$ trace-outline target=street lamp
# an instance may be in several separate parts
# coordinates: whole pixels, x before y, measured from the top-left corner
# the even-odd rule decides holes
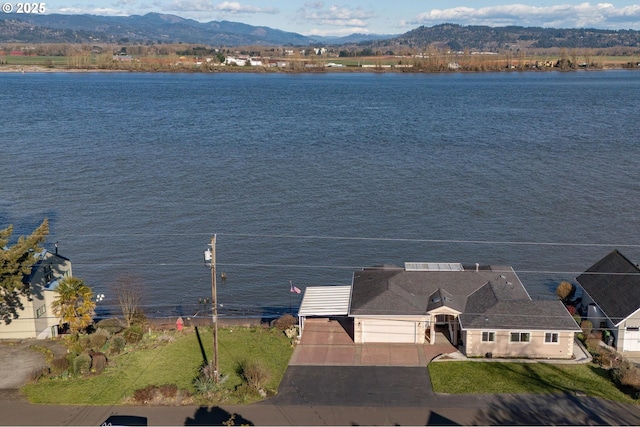
[[[210,246],[204,253],[205,263],[210,267],[211,271],[212,299],[212,305],[213,311],[212,315],[213,323],[213,370],[214,380],[217,384],[219,380],[218,359],[218,344],[217,321],[217,299],[216,276],[216,235],[214,234],[211,240]]]

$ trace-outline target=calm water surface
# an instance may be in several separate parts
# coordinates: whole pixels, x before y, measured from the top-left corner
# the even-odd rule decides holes
[[[640,262],[640,145],[637,140],[640,117],[640,73],[619,71],[613,72],[448,74],[438,75],[370,74],[261,75],[257,74],[0,74],[0,228],[14,223],[17,235],[31,232],[46,215],[52,224],[48,247],[58,240],[61,253],[73,260],[74,274],[107,296],[103,310],[115,303],[109,287],[121,275],[133,275],[145,291],[145,306],[149,316],[193,315],[200,307],[197,299],[210,296],[210,275],[201,255],[216,232],[218,268],[228,276],[218,289],[223,311],[256,315],[298,304],[301,296],[289,294],[289,286],[348,285],[355,267],[416,261],[512,264],[533,298],[552,298],[557,281],[574,277],[616,247],[635,262]]]

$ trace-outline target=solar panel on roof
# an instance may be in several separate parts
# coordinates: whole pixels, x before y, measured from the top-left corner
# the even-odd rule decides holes
[[[419,262],[405,262],[405,270],[408,271],[463,271],[464,269],[461,263],[441,263]]]

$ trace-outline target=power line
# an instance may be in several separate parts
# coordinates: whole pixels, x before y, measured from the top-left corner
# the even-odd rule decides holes
[[[276,268],[281,269],[285,268],[294,269],[318,269],[341,270],[359,271],[364,269],[369,270],[378,268],[381,269],[391,270],[395,267],[357,266],[339,265],[288,264],[241,263],[230,263],[218,262],[217,265],[223,267],[271,268]],[[123,262],[119,263],[115,262],[110,263],[98,262],[73,262],[73,266],[94,266],[107,267],[105,266],[120,267],[126,266],[133,267],[182,267],[201,266],[201,263],[192,263],[188,262],[178,263],[139,263]],[[590,272],[575,270],[546,270],[516,269],[512,269],[518,274],[542,274],[565,275],[625,275],[629,276],[640,275],[639,273]],[[496,269],[491,270],[498,273],[512,271],[508,269],[505,270]],[[402,267],[396,267],[394,268],[400,271],[405,269]]]
[[[423,243],[449,243],[472,244],[491,244],[514,245],[537,245],[546,246],[605,247],[640,247],[640,244],[623,244],[601,243],[577,243],[555,242],[512,241],[471,240],[455,239],[427,239],[405,238],[362,237],[325,236],[319,235],[289,235],[267,234],[233,233],[217,233],[222,236],[243,237],[278,238],[288,238],[303,239],[344,240],[381,241],[408,242]]]
[[[217,235],[227,237],[266,238],[299,239],[369,241],[393,242],[416,243],[435,243],[503,245],[539,246],[580,247],[613,247],[640,248],[640,244],[616,243],[588,243],[564,242],[509,241],[466,239],[435,239],[368,237],[348,236],[308,235],[283,234],[232,233],[217,233]],[[175,237],[198,236],[210,236],[212,233],[109,233],[107,234],[99,233],[93,234],[76,234],[54,235],[58,238],[69,237],[94,237],[98,238],[127,237]]]

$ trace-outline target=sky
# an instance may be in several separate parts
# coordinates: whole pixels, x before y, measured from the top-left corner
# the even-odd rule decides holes
[[[49,0],[44,3],[47,13],[113,15],[143,15],[150,12],[170,14],[203,22],[226,20],[294,32],[305,35],[340,36],[354,33],[371,34],[401,34],[420,26],[431,26],[444,23],[453,23],[464,25],[504,26],[509,25],[563,28],[640,29],[640,0],[618,0],[614,3],[595,3],[576,0],[468,0],[339,0],[332,1],[314,0],[249,0],[229,1],[207,0]]]

